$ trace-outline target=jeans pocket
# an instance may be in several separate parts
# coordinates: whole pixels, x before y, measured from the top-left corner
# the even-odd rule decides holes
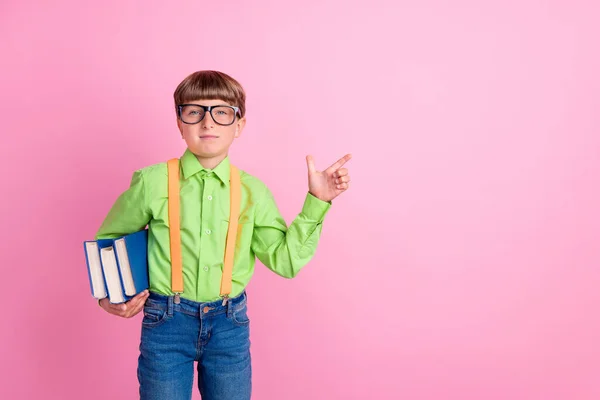
[[[232,313],[232,318],[231,318],[233,323],[238,326],[248,326],[250,322],[247,313],[247,307],[244,303],[241,307],[237,308],[234,309]]]
[[[167,314],[166,310],[159,308],[145,306],[143,310],[144,316],[142,320],[142,326],[145,327],[152,328],[160,325],[165,322],[167,318]]]

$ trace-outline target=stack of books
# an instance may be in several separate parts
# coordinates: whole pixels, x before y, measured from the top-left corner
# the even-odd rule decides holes
[[[112,239],[102,239],[91,241],[84,241],[84,249],[91,291],[93,297],[97,299],[108,297],[111,303],[117,304],[125,302],[149,287],[147,255],[147,246],[148,230],[143,230],[127,235]]]

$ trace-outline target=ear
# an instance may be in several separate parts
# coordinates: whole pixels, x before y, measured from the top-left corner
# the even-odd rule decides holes
[[[241,134],[245,126],[246,122],[246,117],[242,117],[244,118],[239,119],[237,123],[236,124],[235,138],[238,138]]]

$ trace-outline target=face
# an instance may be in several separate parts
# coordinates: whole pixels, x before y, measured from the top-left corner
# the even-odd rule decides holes
[[[209,112],[206,112],[204,118],[199,122],[195,124],[186,124],[177,117],[177,123],[180,131],[190,151],[199,157],[207,159],[211,158],[215,158],[226,155],[230,146],[235,138],[239,137],[245,125],[245,118],[236,117],[233,124],[226,126],[220,125],[215,122]],[[186,102],[186,104],[196,104],[205,106],[232,105],[221,100],[200,100]]]

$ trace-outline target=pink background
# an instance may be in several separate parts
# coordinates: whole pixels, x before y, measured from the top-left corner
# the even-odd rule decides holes
[[[259,264],[249,290],[255,399],[489,399],[600,399],[600,248],[600,148],[598,18],[600,7],[594,1],[369,1],[139,2],[114,0],[99,2],[43,2],[3,1],[0,7],[0,113],[2,180],[1,279],[0,392],[1,399],[131,399],[137,396],[136,372],[141,316],[125,321],[102,312],[90,296],[81,242],[92,237],[114,200],[128,185],[132,170],[182,154],[185,146],[176,129],[171,93],[186,75],[200,69],[220,69],[237,78],[248,92],[248,126],[230,153],[236,164],[269,184],[288,223],[299,213],[307,188],[305,154],[313,154],[320,169],[350,151],[351,189],[335,201],[327,218],[317,256],[295,280],[282,280]]]

